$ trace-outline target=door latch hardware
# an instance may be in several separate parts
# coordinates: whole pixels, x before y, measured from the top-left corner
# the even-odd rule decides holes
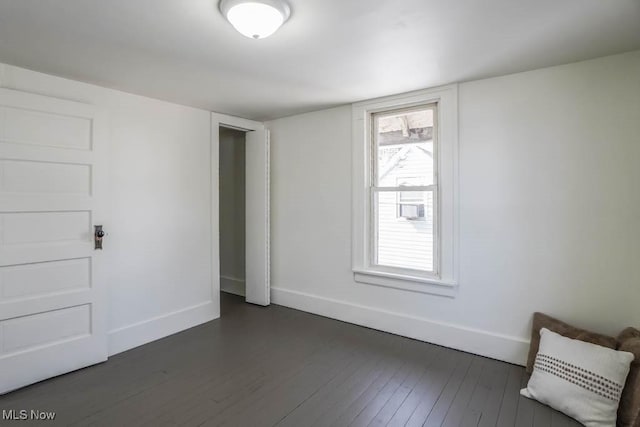
[[[103,249],[102,244],[105,233],[102,225],[95,225],[94,239],[95,249],[97,250],[101,250]]]

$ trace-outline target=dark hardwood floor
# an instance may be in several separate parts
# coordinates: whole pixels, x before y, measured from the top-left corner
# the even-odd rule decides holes
[[[519,396],[519,390],[527,381],[523,368],[505,363],[277,306],[263,308],[246,304],[238,297],[222,293],[222,315],[220,319],[112,357],[108,362],[55,378],[0,397],[0,409],[37,409],[57,412],[55,422],[37,422],[33,425],[124,426],[204,425],[253,426],[377,426],[574,426],[578,423],[547,407]],[[23,421],[0,421],[2,425],[30,425]]]

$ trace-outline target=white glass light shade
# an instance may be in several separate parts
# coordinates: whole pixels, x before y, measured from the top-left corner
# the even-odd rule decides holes
[[[223,0],[220,5],[220,9],[227,19],[237,31],[249,38],[258,39],[264,38],[273,34],[285,21],[289,15],[289,8],[286,3],[275,0],[259,0],[255,1],[229,0]]]

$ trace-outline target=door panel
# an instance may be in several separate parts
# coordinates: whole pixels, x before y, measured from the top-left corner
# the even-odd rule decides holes
[[[18,352],[23,352],[36,347],[79,337],[85,337],[90,335],[90,305],[86,304],[75,307],[64,308],[37,314],[23,316],[0,322],[2,332],[1,355],[8,355]]]
[[[53,111],[44,112],[32,110],[30,106],[23,103],[20,108],[13,108],[5,106],[0,106],[0,139],[17,144],[26,144],[83,150],[91,150],[92,122],[91,117],[77,117],[66,115],[64,110],[58,109],[60,113]]]
[[[0,164],[0,187],[3,193],[10,194],[32,193],[51,194],[72,194],[89,196],[91,189],[91,168],[87,165],[9,160],[2,160]]]
[[[84,243],[91,238],[91,220],[89,211],[72,212],[28,212],[4,213],[0,215],[0,219],[3,235],[0,241],[2,250],[11,251],[12,245],[23,245],[27,244],[36,245],[46,243],[63,243],[68,244],[72,242]]]
[[[270,260],[269,256],[270,222],[269,214],[270,186],[269,178],[270,144],[268,131],[258,130],[246,132],[246,251],[245,255],[246,269],[246,301],[252,303],[265,306],[270,304]]]
[[[38,263],[6,267],[0,267],[0,302],[15,299],[41,297],[57,293],[89,288],[91,279],[90,258],[78,259]]]
[[[105,166],[104,121],[101,114],[89,105],[0,88],[0,394],[51,377],[106,360],[107,356],[104,273],[101,252],[93,250],[93,225],[104,224],[103,214]]]

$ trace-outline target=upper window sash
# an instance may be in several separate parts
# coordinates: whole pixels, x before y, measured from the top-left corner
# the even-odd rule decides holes
[[[376,111],[370,111],[368,117],[370,132],[368,136],[369,140],[367,142],[371,154],[369,158],[371,163],[369,181],[369,186],[379,188],[379,183],[381,172],[378,160],[378,153],[380,146],[378,138],[380,134],[378,128],[380,120],[386,117],[392,117],[408,113],[431,110],[433,115],[433,127],[435,132],[437,128],[437,113],[438,109],[437,102],[424,103],[408,106],[403,106],[396,108],[383,109]],[[432,154],[435,160],[437,157],[437,135],[432,135],[433,144],[433,150]],[[437,165],[434,161],[433,183],[437,185]],[[417,140],[414,144],[418,145],[421,141]],[[410,145],[406,143],[402,145]]]

